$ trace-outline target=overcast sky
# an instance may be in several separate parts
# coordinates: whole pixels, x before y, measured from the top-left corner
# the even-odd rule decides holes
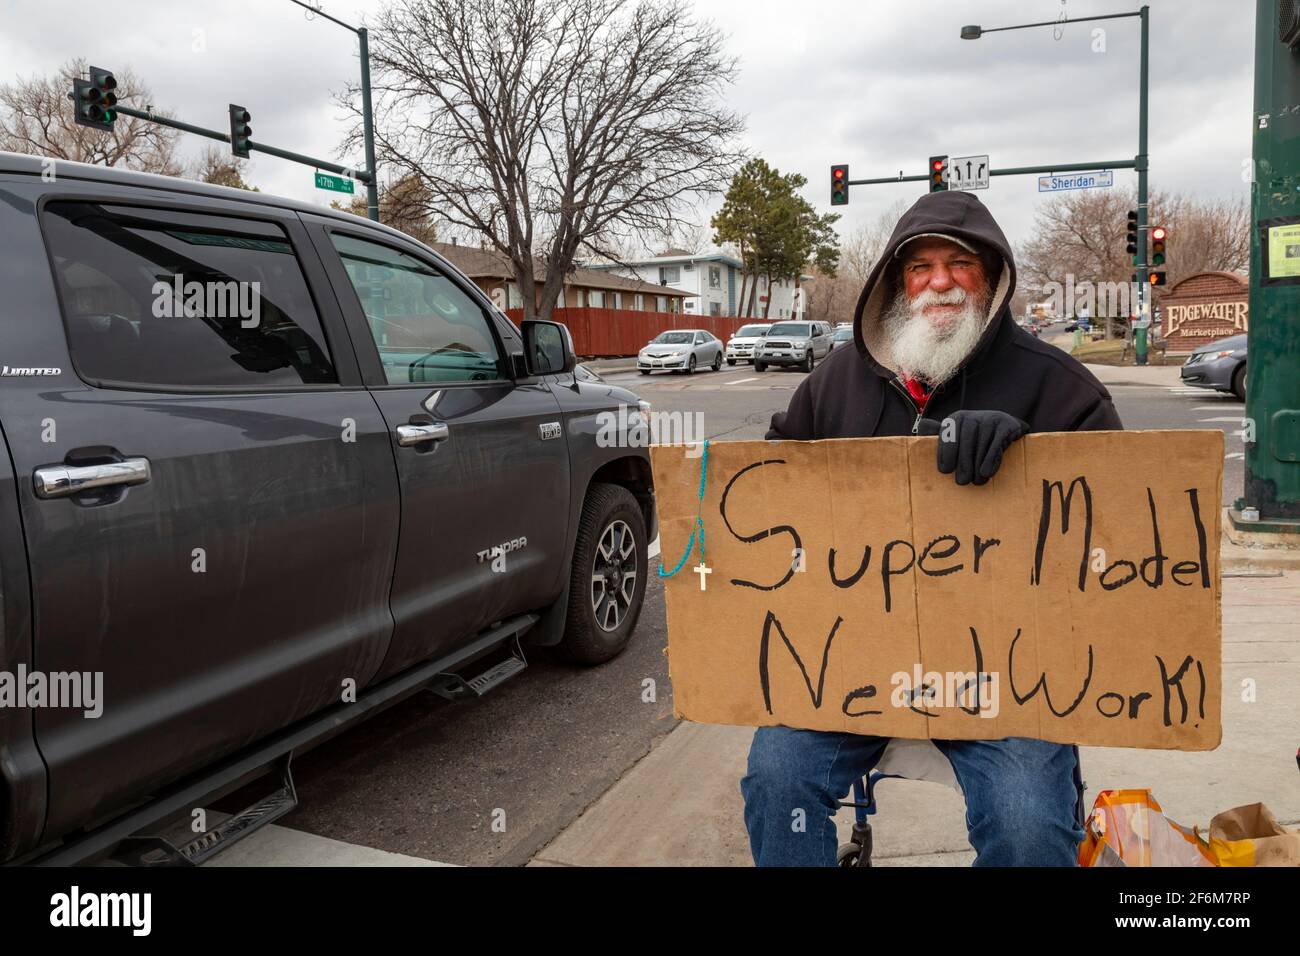
[[[988,35],[974,42],[958,38],[963,22],[989,27],[1106,13],[1137,9],[1140,0],[889,0],[696,0],[698,15],[719,25],[741,67],[729,103],[749,119],[744,146],[785,172],[798,171],[808,177],[807,199],[829,212],[829,165],[846,161],[854,178],[924,173],[929,154],[990,154],[993,167],[1131,159],[1137,148],[1138,18],[1066,26],[1059,41],[1050,27]],[[252,112],[255,139],[331,159],[346,125],[330,96],[358,74],[355,36],[282,0],[110,0],[92,17],[86,4],[69,0],[0,0],[0,80],[51,72],[77,54],[106,69],[132,68],[152,88],[155,104],[192,123],[225,130],[227,103],[239,102]],[[1152,188],[1218,197],[1247,196],[1241,165],[1250,155],[1254,2],[1250,0],[1151,0],[1150,148]],[[988,203],[1014,244],[1026,239],[1040,198],[1034,176],[997,177],[979,197]],[[268,192],[325,204],[338,195],[315,190],[311,169],[255,153],[245,177]],[[853,188],[840,231],[868,221],[899,199],[913,200],[925,189],[924,182]],[[323,0],[326,12],[360,25],[384,4],[378,0]],[[182,148],[192,155],[211,141],[185,134]],[[1135,173],[1116,170],[1116,186],[1134,185]],[[1096,27],[1104,28],[1104,52],[1094,52]]]

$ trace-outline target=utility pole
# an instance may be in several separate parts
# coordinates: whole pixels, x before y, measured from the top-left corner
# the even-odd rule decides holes
[[[1246,433],[1245,460],[1243,495],[1228,513],[1235,530],[1291,534],[1300,543],[1300,320],[1300,189],[1300,115],[1293,107],[1300,99],[1300,8],[1278,0],[1257,0],[1253,131],[1252,224],[1249,288],[1248,367],[1244,429]]]
[[[319,16],[357,35],[360,47],[364,151],[368,177],[364,179],[367,189],[367,214],[372,221],[379,222],[379,210],[374,139],[368,39],[368,32],[365,27],[356,28],[324,12],[319,8],[301,0],[289,0],[315,16]]]
[[[1138,150],[1135,168],[1138,179],[1138,234],[1136,266],[1138,281],[1138,319],[1134,333],[1135,362],[1140,365],[1146,365],[1148,348],[1148,329],[1154,313],[1148,267],[1149,231],[1148,182],[1148,6],[1140,7],[1139,112]]]

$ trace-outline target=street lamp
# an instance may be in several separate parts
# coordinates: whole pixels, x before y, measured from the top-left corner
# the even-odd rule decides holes
[[[289,0],[312,13],[330,21],[356,34],[359,39],[363,106],[363,131],[365,156],[369,177],[367,184],[367,215],[373,221],[379,222],[379,212],[376,163],[375,158],[368,44],[368,33],[365,27],[354,27],[324,12],[320,9],[303,0]]]
[[[1134,165],[1138,178],[1138,234],[1136,267],[1139,278],[1139,315],[1149,314],[1149,290],[1147,264],[1148,188],[1148,136],[1148,40],[1149,8],[1145,4],[1137,11],[1125,13],[1032,23],[996,28],[984,28],[978,25],[962,26],[960,32],[961,39],[972,40],[979,39],[983,34],[1047,26],[1059,27],[1071,23],[1134,17],[1140,17],[1139,112],[1139,140]],[[1141,329],[1135,339],[1140,364],[1145,364],[1145,329]]]

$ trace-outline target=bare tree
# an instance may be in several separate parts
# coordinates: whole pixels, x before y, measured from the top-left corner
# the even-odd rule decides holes
[[[78,59],[67,62],[57,75],[24,79],[0,86],[0,150],[178,176],[183,170],[176,151],[179,131],[119,113],[110,132],[75,124],[73,102],[67,95],[72,89],[74,79],[86,73],[86,61]],[[150,91],[129,69],[115,74],[119,86],[116,91],[120,104],[139,109],[150,107]]]
[[[908,207],[908,203],[900,199],[884,210],[870,221],[859,225],[841,241],[837,273],[833,276],[819,274],[808,287],[808,314],[811,319],[832,322],[851,321],[859,296],[868,276],[883,252],[899,220]]]
[[[435,206],[424,183],[415,176],[408,174],[386,185],[382,185],[379,190],[379,217],[380,221],[422,242],[429,243],[437,241],[438,233],[434,212]],[[345,204],[336,201],[331,203],[331,207],[365,218],[368,214],[366,197],[359,193]]]
[[[679,224],[693,199],[723,189],[737,160],[731,144],[743,129],[743,119],[723,106],[723,91],[735,76],[735,62],[724,54],[720,32],[694,19],[688,0],[683,0],[485,0],[396,0],[381,13],[373,34],[378,145],[384,161],[423,183],[441,216],[453,228],[479,233],[511,260],[527,317],[549,317],[578,252],[607,256],[633,232],[663,234]],[[352,89],[343,100],[355,113],[357,98]],[[544,263],[544,279],[536,276],[535,255]],[[344,148],[357,143],[355,129]]]
[[[184,174],[186,178],[194,179],[201,182],[254,191],[261,191],[245,182],[242,174],[246,161],[234,156],[214,145],[208,145],[188,166]]]
[[[1064,284],[1070,275],[1076,283],[1129,283],[1134,271],[1131,254],[1126,251],[1127,213],[1136,206],[1135,192],[1088,190],[1054,197],[1037,208],[1033,235],[1017,252],[1018,284],[1034,302],[1046,297],[1050,283]],[[1250,213],[1247,200],[1204,200],[1182,195],[1151,191],[1149,222],[1168,229],[1165,269],[1168,287],[1191,274],[1215,270],[1244,272],[1249,265]]]

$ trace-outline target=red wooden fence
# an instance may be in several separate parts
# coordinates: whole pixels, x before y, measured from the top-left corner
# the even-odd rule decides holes
[[[732,317],[698,316],[690,314],[592,308],[556,308],[553,313],[552,320],[565,324],[572,334],[576,353],[583,358],[633,356],[660,332],[671,329],[704,329],[724,341],[742,325],[763,320]],[[523,309],[509,309],[506,314],[517,323],[523,319]]]

